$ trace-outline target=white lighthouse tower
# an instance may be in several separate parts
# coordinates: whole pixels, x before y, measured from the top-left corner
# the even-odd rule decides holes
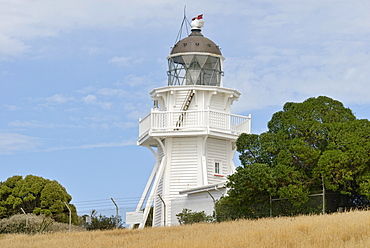
[[[201,32],[204,22],[201,15],[193,19],[191,34],[174,45],[168,58],[168,85],[151,91],[150,95],[155,105],[147,116],[140,120],[138,145],[146,147],[153,153],[156,162],[135,212],[126,213],[126,224],[139,224],[139,228],[143,228],[147,219],[151,207],[153,206],[153,226],[171,226],[179,224],[176,215],[185,208],[195,211],[204,211],[208,214],[212,214],[214,210],[214,201],[220,198],[226,191],[225,184],[227,175],[232,174],[235,170],[233,159],[236,149],[236,140],[241,133],[250,133],[250,117],[231,114],[230,108],[233,102],[239,99],[240,93],[236,90],[223,87],[223,63],[224,59],[218,46],[211,40],[203,36]]]

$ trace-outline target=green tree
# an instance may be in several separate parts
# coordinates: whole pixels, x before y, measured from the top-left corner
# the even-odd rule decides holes
[[[323,185],[329,191],[341,194],[340,199],[333,200],[329,209],[334,210],[340,204],[344,206],[356,206],[367,205],[370,194],[370,122],[366,120],[357,120],[350,109],[344,107],[342,103],[327,97],[321,96],[316,98],[310,98],[301,103],[286,103],[282,111],[276,112],[268,123],[268,131],[259,135],[251,134],[242,134],[237,141],[237,147],[243,167],[237,169],[236,173],[230,176],[227,185],[230,189],[227,196],[222,198],[218,204],[218,209],[225,216],[232,218],[268,216],[268,211],[270,199],[284,199],[284,204],[281,204],[281,211],[285,214],[303,213],[318,210],[309,204],[309,194],[321,193]]]
[[[65,204],[67,203],[72,212],[72,222],[76,224],[78,220],[75,206],[69,203],[73,199],[67,192],[65,188],[56,181],[52,181],[44,178],[32,175],[28,175],[24,178],[21,176],[14,176],[9,178],[0,184],[0,218],[9,217],[15,214],[22,213],[21,208],[27,213],[42,214],[52,217],[55,221],[68,223],[69,219],[69,212]]]

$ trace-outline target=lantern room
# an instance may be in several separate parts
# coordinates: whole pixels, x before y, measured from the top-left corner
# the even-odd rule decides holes
[[[218,46],[212,41],[202,35],[201,30],[204,24],[201,14],[199,16],[193,19],[191,25],[191,34],[187,37],[177,42],[172,49],[170,55],[168,58],[168,86],[179,85],[195,85],[222,86],[223,66],[223,61],[224,59]]]

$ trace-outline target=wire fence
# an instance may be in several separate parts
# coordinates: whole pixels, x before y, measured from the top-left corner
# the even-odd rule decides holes
[[[310,214],[314,213],[318,214],[323,213],[327,213],[339,211],[344,211],[351,208],[351,206],[343,204],[343,202],[349,202],[348,196],[333,192],[325,192],[325,194],[319,192],[319,193],[309,195],[309,200],[297,207],[293,200],[269,197],[271,198],[266,197],[264,201],[257,202],[253,205],[249,206],[252,210],[246,218],[274,217],[279,216],[287,216],[303,214]],[[75,205],[79,216],[87,215],[91,215],[94,209],[99,215],[111,216],[115,216],[116,212],[116,208],[110,197],[105,199],[70,202]],[[119,210],[118,212],[125,226],[126,218],[126,213],[135,211],[142,197],[122,197],[120,198],[114,198]],[[192,200],[195,205],[207,202],[214,207],[214,203],[211,198],[205,197],[201,199]],[[220,220],[230,219],[230,217],[234,215],[232,210],[229,209],[227,216],[223,213],[217,211],[217,217]],[[152,201],[158,196],[153,196],[153,198],[149,198],[144,199],[143,206],[146,206],[146,201]],[[213,207],[213,213],[206,213],[208,214],[215,215],[215,209]],[[169,195],[161,195],[161,197],[165,198],[169,197]]]
[[[69,202],[76,207],[78,216],[82,216],[86,215],[91,216],[93,211],[96,211],[98,215],[104,215],[109,217],[111,216],[115,216],[116,212],[116,207],[110,197],[105,199],[100,199],[81,201],[75,201]],[[136,210],[137,206],[141,199],[141,197],[122,197],[118,198],[113,198],[116,203],[118,207],[118,214],[122,220],[125,226],[126,218],[126,213],[131,212]],[[145,206],[147,201],[152,201],[158,196],[153,196],[152,198],[148,197],[144,200],[143,206]],[[166,195],[162,195],[162,197],[166,197]]]

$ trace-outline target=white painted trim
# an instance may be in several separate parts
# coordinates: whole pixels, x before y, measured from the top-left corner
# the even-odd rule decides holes
[[[236,171],[236,167],[233,159],[234,159],[236,152],[237,147],[236,146],[236,142],[230,142],[230,146],[231,148],[229,160],[230,161],[230,165],[228,169],[228,173],[230,174],[234,174]]]
[[[225,183],[217,183],[219,184],[214,184],[198,187],[190,189],[183,190],[178,193],[183,194],[193,194],[201,192],[205,192],[211,190],[216,190],[220,188],[226,188]]]
[[[129,224],[130,226],[130,227],[132,230],[131,226],[134,226],[135,224],[139,224],[141,221],[143,217],[143,212],[141,211],[137,212],[138,211],[134,212],[126,212],[126,224]]]
[[[212,53],[202,52],[187,52],[185,53],[177,53],[169,55],[166,59],[168,60],[169,58],[185,55],[209,55],[214,57],[218,57],[221,58],[222,62],[225,60],[225,59],[226,58],[221,55],[216,54]]]
[[[202,167],[203,181],[203,185],[208,185],[208,181],[207,168],[206,156],[202,156]]]
[[[144,202],[147,197],[149,190],[157,171],[159,164],[159,159],[158,155],[151,147],[147,146],[153,154],[155,157],[156,162],[155,166],[154,166],[147,183],[140,199],[135,212],[140,212],[140,211],[142,208]],[[131,224],[129,227],[131,230],[134,226],[134,224]]]
[[[149,94],[153,99],[165,94],[166,95],[170,95],[166,93],[178,91],[187,91],[191,89],[193,89],[197,91],[212,92],[220,93],[231,94],[236,98],[239,98],[241,94],[240,92],[234,89],[216,86],[212,86],[194,85],[177,85],[175,86],[166,86],[158,88],[153,89]]]
[[[139,225],[139,229],[140,229],[144,228],[150,209],[151,206],[154,200],[154,196],[157,191],[157,188],[161,177],[162,177],[164,169],[166,162],[166,156],[164,156],[160,164],[157,175],[156,176],[146,205],[144,212],[142,221]]]
[[[156,139],[157,141],[160,145],[164,154],[164,156],[166,156],[166,152],[167,152],[165,149],[165,147],[162,141],[157,137],[155,137],[155,141]]]

